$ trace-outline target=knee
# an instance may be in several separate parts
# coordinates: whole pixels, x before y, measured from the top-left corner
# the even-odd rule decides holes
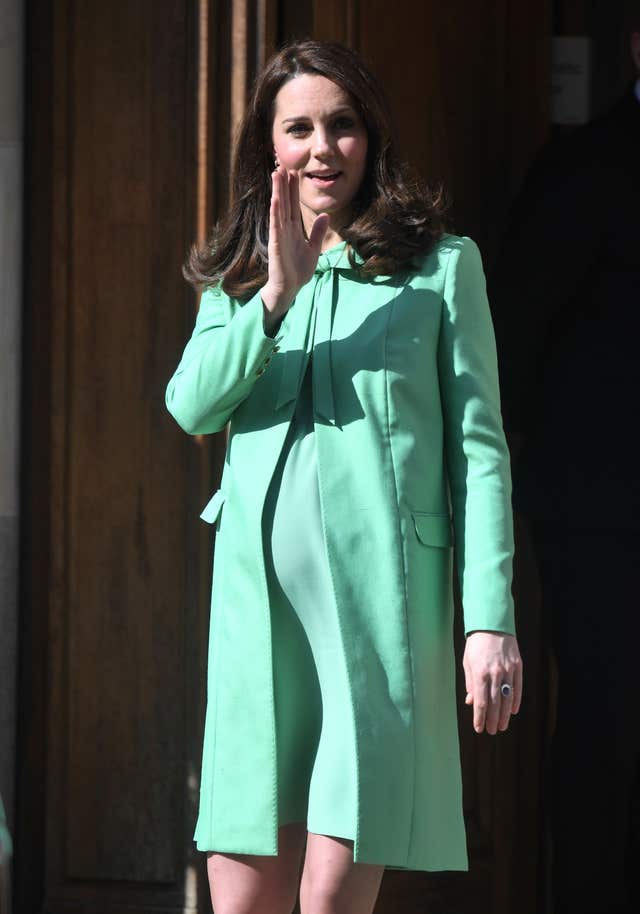
[[[282,889],[272,887],[253,892],[245,892],[240,888],[234,892],[217,892],[210,885],[212,908],[216,914],[293,914],[295,906],[297,893],[286,887]]]
[[[339,840],[333,843],[329,842],[314,844],[312,853],[307,856],[300,884],[300,902],[301,914],[370,914],[374,909],[384,870],[384,865],[354,864],[352,857],[353,842]]]
[[[300,904],[301,914],[337,914],[341,909],[341,894],[337,886],[328,879],[322,877],[315,879],[309,874],[304,873],[300,885]]]
[[[208,858],[208,872],[211,903],[215,914],[293,914],[297,895],[297,873],[284,854],[279,857],[269,858],[252,855],[215,854]]]
[[[350,881],[344,871],[331,865],[331,859],[328,855],[326,861],[316,855],[311,866],[307,862],[303,871],[299,889],[301,914],[348,914],[353,909],[350,903],[351,890]]]

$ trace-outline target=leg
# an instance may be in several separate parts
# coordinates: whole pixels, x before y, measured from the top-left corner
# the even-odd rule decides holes
[[[353,863],[353,840],[309,832],[303,873],[300,888],[301,914],[371,914],[374,908],[384,872],[384,865]]]
[[[280,827],[278,833],[279,852],[277,856],[268,856],[214,852],[207,854],[207,865],[211,898],[214,914],[291,914],[295,905],[306,835],[306,822],[295,822]]]

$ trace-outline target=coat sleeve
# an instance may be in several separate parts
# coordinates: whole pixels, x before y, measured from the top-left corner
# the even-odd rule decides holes
[[[273,337],[266,335],[264,325],[264,307],[259,291],[244,304],[230,297],[219,286],[207,288],[202,295],[195,326],[177,367],[167,386],[165,399],[167,408],[183,430],[190,434],[206,434],[221,430],[240,403],[248,396],[263,370],[268,370],[267,360],[288,331],[290,323],[290,308]]]
[[[444,427],[445,454],[452,504],[458,575],[463,605],[465,634],[478,629],[515,633],[514,609],[511,588],[514,545],[510,460],[502,423],[495,338],[486,290],[486,281],[479,249],[471,238],[461,237],[450,252],[444,281],[443,306],[438,352],[438,364]]]

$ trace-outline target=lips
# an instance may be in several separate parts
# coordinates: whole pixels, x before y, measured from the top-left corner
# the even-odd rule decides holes
[[[319,182],[330,182],[336,180],[340,176],[341,172],[339,171],[334,171],[330,172],[329,171],[325,172],[308,172],[306,176]]]

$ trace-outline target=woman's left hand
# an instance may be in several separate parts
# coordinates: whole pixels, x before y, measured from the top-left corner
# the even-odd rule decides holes
[[[473,706],[474,717],[473,722],[474,728],[479,734],[485,730],[492,735],[507,729],[511,715],[519,711],[522,694],[522,661],[515,636],[504,633],[487,631],[474,631],[467,636],[463,662],[467,694],[465,703]],[[511,693],[507,696],[502,696],[501,687],[505,683],[511,686]]]

